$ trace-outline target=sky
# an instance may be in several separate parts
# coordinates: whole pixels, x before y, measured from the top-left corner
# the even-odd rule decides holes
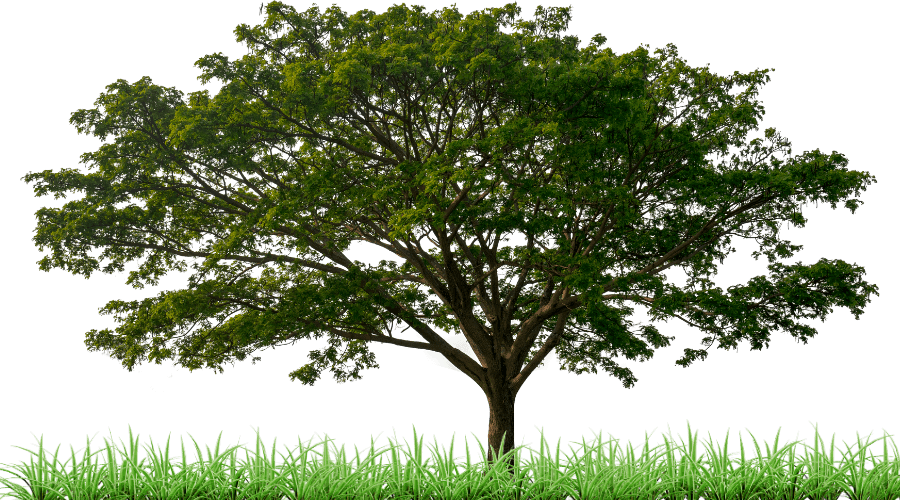
[[[42,272],[36,262],[49,253],[34,246],[35,212],[42,207],[61,207],[82,193],[58,200],[37,196],[22,177],[30,172],[76,168],[86,172],[78,157],[101,146],[98,137],[79,135],[68,121],[72,112],[89,107],[118,78],[132,83],[144,76],[185,93],[206,89],[214,96],[223,82],[200,83],[196,59],[218,51],[235,60],[248,53],[232,32],[238,24],[263,24],[259,0],[159,0],[152,3],[108,1],[62,1],[8,3],[2,33],[6,74],[0,81],[4,95],[2,195],[4,281],[0,335],[0,379],[4,396],[0,417],[0,468],[28,462],[42,435],[45,448],[81,458],[88,437],[92,452],[104,447],[104,438],[127,448],[129,427],[140,439],[140,458],[152,439],[158,453],[170,435],[173,461],[179,463],[182,439],[191,463],[198,461],[191,438],[207,453],[221,432],[223,448],[240,444],[253,452],[257,429],[268,454],[274,440],[279,454],[327,437],[353,457],[355,445],[364,458],[374,437],[377,449],[389,445],[388,437],[412,453],[413,425],[424,441],[426,459],[435,441],[443,457],[454,437],[453,456],[464,463],[466,441],[476,463],[487,444],[488,405],[477,386],[436,353],[385,344],[370,346],[381,368],[361,371],[362,379],[339,384],[327,370],[313,387],[289,380],[288,373],[306,364],[310,350],[326,348],[327,336],[253,353],[263,359],[225,364],[223,373],[145,362],[130,372],[107,353],[86,351],[85,332],[119,326],[114,317],[97,313],[110,300],[137,300],[186,287],[191,271],[170,273],[156,285],[137,290],[124,283],[137,261],[112,276],[98,271],[88,279],[58,269]],[[890,395],[897,387],[898,327],[892,312],[900,296],[891,224],[898,212],[890,194],[899,177],[895,156],[897,100],[884,97],[898,77],[894,49],[900,41],[890,22],[900,14],[892,2],[740,2],[686,1],[602,2],[575,0],[568,3],[542,1],[543,6],[573,6],[568,33],[578,36],[583,47],[599,32],[617,55],[647,44],[651,52],[673,42],[683,60],[721,75],[774,67],[758,96],[767,113],[748,141],[773,126],[792,142],[793,156],[815,149],[845,154],[851,170],[870,172],[878,180],[857,197],[865,203],[853,214],[841,204],[805,204],[806,227],[782,226],[782,237],[804,248],[784,264],[837,258],[866,268],[864,279],[880,288],[858,320],[845,308],[835,308],[825,321],[800,319],[819,332],[806,346],[783,331],[774,331],[768,348],[754,352],[745,340],[733,351],[710,347],[708,358],[685,368],[675,365],[686,347],[700,349],[704,333],[677,320],[655,323],[662,334],[677,338],[646,362],[616,358],[639,379],[630,390],[604,371],[579,375],[561,370],[555,353],[530,377],[518,395],[515,410],[515,443],[539,451],[541,431],[554,454],[583,456],[582,444],[613,437],[639,455],[647,434],[652,447],[663,444],[663,434],[687,445],[687,425],[718,451],[729,432],[728,454],[740,458],[739,436],[755,458],[750,432],[764,450],[780,430],[779,446],[796,439],[812,447],[816,424],[826,446],[834,436],[836,458],[858,441],[900,434],[900,416]],[[757,242],[734,238],[735,249],[712,279],[723,290],[768,272],[766,258],[752,259]],[[367,243],[353,243],[347,256],[371,264],[396,257]],[[383,0],[345,0],[337,5],[349,14],[366,8],[383,13],[393,2]],[[455,5],[464,14],[501,3],[462,0]],[[446,340],[475,359],[463,336],[443,334]],[[532,20],[537,1],[523,1],[521,17]],[[416,3],[431,11],[451,5],[429,0]],[[634,323],[648,323],[644,309],[635,305]],[[668,271],[672,283],[684,284],[683,271]],[[313,4],[288,0],[299,11]],[[515,234],[508,244],[521,244],[525,238]],[[418,339],[410,328],[400,338]],[[870,450],[880,455],[881,441]]]

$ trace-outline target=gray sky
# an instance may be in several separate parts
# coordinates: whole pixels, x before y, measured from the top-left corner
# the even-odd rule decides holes
[[[196,59],[220,51],[234,61],[248,52],[232,33],[239,23],[260,24],[259,0],[125,2],[88,0],[79,2],[15,2],[4,8],[12,22],[1,33],[5,67],[19,69],[0,80],[5,101],[3,126],[4,150],[0,201],[6,230],[1,252],[6,263],[0,372],[4,396],[0,434],[0,464],[20,464],[32,455],[13,446],[37,451],[37,439],[67,459],[73,446],[79,461],[88,436],[95,452],[111,435],[118,447],[128,440],[128,424],[144,445],[186,442],[189,463],[197,460],[189,432],[204,450],[222,432],[223,447],[241,444],[252,450],[257,427],[268,452],[275,438],[279,454],[327,435],[352,456],[354,444],[364,457],[374,437],[379,448],[396,436],[404,447],[412,444],[412,426],[425,437],[425,457],[436,439],[442,456],[455,432],[454,457],[465,462],[465,439],[476,462],[487,443],[488,406],[478,386],[434,353],[378,343],[371,347],[381,368],[361,372],[363,379],[339,385],[327,370],[313,388],[289,380],[288,373],[306,364],[308,351],[326,347],[326,337],[253,353],[263,361],[226,364],[224,373],[145,363],[130,373],[106,353],[88,352],[83,342],[87,330],[117,327],[115,318],[97,313],[110,300],[137,300],[186,286],[189,273],[170,273],[158,286],[137,290],[125,284],[127,273],[93,275],[89,281],[59,269],[42,273],[35,262],[43,257],[31,240],[40,206],[60,207],[70,199],[37,198],[22,178],[27,172],[80,168],[79,155],[99,148],[98,138],[77,134],[69,113],[92,106],[104,87],[120,78],[132,83],[147,74],[158,85],[174,86],[186,94],[205,88],[214,96],[222,82],[200,85]],[[871,433],[871,440],[900,432],[895,405],[887,397],[897,386],[898,329],[891,312],[898,300],[898,273],[892,245],[897,209],[890,194],[899,177],[892,150],[897,138],[897,101],[883,98],[898,79],[895,61],[897,8],[881,1],[833,2],[599,2],[543,3],[574,8],[568,33],[579,36],[583,48],[598,31],[617,55],[649,43],[651,53],[671,41],[691,67],[706,66],[719,75],[776,68],[758,96],[767,111],[752,139],[773,126],[791,141],[794,156],[815,149],[847,155],[850,169],[870,172],[879,180],[858,197],[865,203],[854,216],[840,203],[835,211],[826,203],[805,205],[806,228],[783,227],[783,237],[805,248],[786,263],[813,263],[824,257],[864,266],[867,280],[881,290],[857,322],[846,308],[836,308],[826,322],[803,320],[820,332],[804,346],[785,332],[774,332],[768,349],[753,352],[745,340],[735,352],[711,347],[708,358],[685,369],[674,364],[686,348],[702,348],[703,333],[676,320],[657,324],[661,333],[677,339],[646,362],[617,360],[639,379],[631,390],[606,373],[576,375],[560,369],[555,353],[525,384],[516,403],[515,443],[538,450],[541,427],[554,455],[559,438],[562,458],[602,435],[633,443],[638,456],[647,432],[652,447],[663,443],[663,433],[687,442],[687,421],[704,444],[711,436],[717,451],[730,429],[729,451],[739,458],[738,432],[755,458],[749,433],[771,445],[780,426],[779,446],[797,438],[812,446],[815,423],[827,445],[835,435],[836,456]],[[752,259],[755,242],[736,239],[736,249],[713,279],[722,290],[768,272],[766,258]],[[349,257],[371,263],[394,256],[360,242],[351,247]],[[347,14],[366,8],[382,13],[392,2],[352,0],[338,4]],[[503,4],[463,0],[456,4],[461,13]],[[532,19],[537,1],[520,2],[523,18]],[[448,336],[451,343],[474,357],[462,336]],[[643,308],[635,306],[634,322],[647,323]],[[673,283],[685,283],[681,270],[667,274]],[[428,12],[448,4],[423,1]],[[312,4],[288,0],[299,11]],[[411,329],[400,337],[416,339]],[[881,441],[871,451],[881,453]]]

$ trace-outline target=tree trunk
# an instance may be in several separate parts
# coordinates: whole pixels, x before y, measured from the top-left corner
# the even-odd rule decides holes
[[[488,467],[492,466],[499,461],[500,457],[514,448],[514,410],[515,396],[509,388],[507,383],[501,379],[500,383],[490,383],[492,393],[488,395],[489,415],[488,444]],[[506,461],[506,467],[512,477],[514,469],[514,456],[510,455]],[[501,450],[501,439],[503,442]]]

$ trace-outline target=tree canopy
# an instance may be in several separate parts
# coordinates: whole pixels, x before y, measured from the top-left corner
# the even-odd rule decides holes
[[[671,341],[650,324],[632,328],[630,304],[646,307],[651,319],[678,319],[705,332],[704,349],[686,349],[677,364],[686,367],[705,356],[715,337],[723,350],[747,339],[757,351],[779,329],[806,343],[817,331],[797,318],[824,318],[836,306],[849,308],[857,320],[877,287],[861,280],[865,268],[824,257],[814,264],[779,264],[802,248],[778,237],[781,221],[803,227],[802,204],[840,201],[855,214],[860,190],[876,179],[866,172],[848,170],[846,156],[812,150],[791,158],[790,142],[770,127],[761,139],[746,140],[765,110],[755,98],[770,69],[722,76],[685,64],[672,44],[651,54],[644,47],[616,56],[599,33],[582,49],[578,37],[562,35],[571,17],[570,8],[537,8],[534,21],[523,21],[515,3],[462,16],[454,7],[428,13],[420,6],[394,5],[381,15],[365,9],[349,16],[337,7],[302,11],[273,0],[261,26],[239,25],[234,32],[251,52],[235,62],[218,53],[198,59],[203,84],[215,77],[225,83],[214,98],[206,90],[188,94],[144,79],[111,83],[90,108],[71,113],[78,132],[116,140],[80,157],[93,173],[64,168],[25,175],[38,196],[82,190],[83,198],[38,211],[35,244],[52,252],[38,262],[41,270],[61,268],[75,274],[123,272],[125,262],[145,258],[125,282],[138,289],[194,258],[188,288],[137,301],[110,301],[100,313],[116,315],[121,327],[86,333],[86,347],[109,352],[130,371],[136,362],[172,359],[188,369],[215,368],[267,347],[328,335],[328,349],[309,352],[310,361],[288,376],[311,386],[327,367],[339,382],[360,378],[360,369],[379,367],[367,343],[380,342],[439,353],[476,383],[489,400],[489,447],[512,449],[514,395],[554,348],[564,369],[577,373],[606,371],[630,388],[638,380],[612,357],[646,360]],[[709,278],[732,248],[731,237],[755,238],[771,272],[722,291]],[[356,240],[391,251],[399,260],[370,265],[348,259],[344,252]],[[477,360],[442,339],[439,329],[465,336]],[[681,267],[689,278],[683,289],[666,282],[664,270]],[[528,238],[526,245],[499,247],[499,242],[515,232]],[[404,340],[392,334],[401,322],[422,340]],[[87,252],[102,247],[99,259]]]

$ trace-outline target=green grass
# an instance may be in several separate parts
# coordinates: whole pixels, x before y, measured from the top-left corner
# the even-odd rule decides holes
[[[837,468],[834,459],[834,441],[832,437],[830,455],[820,454],[817,427],[815,448],[799,443],[814,452],[795,461],[796,440],[779,450],[777,433],[772,454],[767,443],[765,458],[753,437],[757,458],[746,460],[742,439],[740,460],[736,466],[729,460],[727,433],[724,451],[711,450],[712,439],[705,445],[712,459],[697,458],[696,433],[692,440],[688,423],[688,448],[676,462],[674,449],[685,451],[685,446],[672,446],[665,437],[665,451],[650,456],[647,441],[638,462],[629,443],[627,455],[618,454],[618,465],[611,440],[608,455],[604,453],[601,432],[598,446],[589,449],[582,439],[586,455],[561,465],[558,442],[555,461],[545,456],[543,432],[538,460],[520,466],[520,455],[523,446],[500,458],[514,460],[513,477],[499,464],[488,466],[480,443],[482,463],[473,467],[466,442],[466,466],[461,472],[453,461],[453,441],[444,458],[437,454],[437,443],[431,447],[433,462],[422,462],[422,440],[417,441],[414,427],[414,457],[403,451],[409,459],[405,466],[398,461],[397,447],[389,439],[392,461],[382,467],[381,451],[373,455],[374,439],[367,459],[345,462],[343,445],[334,463],[329,460],[327,439],[313,446],[324,444],[324,456],[310,447],[299,446],[302,458],[292,458],[289,466],[275,466],[275,442],[268,462],[257,431],[255,460],[235,463],[236,446],[219,454],[220,433],[214,457],[207,446],[207,463],[195,441],[199,462],[181,468],[177,474],[169,461],[168,438],[165,454],[157,457],[151,441],[151,464],[137,463],[137,439],[133,440],[129,426],[130,450],[119,467],[108,443],[105,449],[110,468],[91,462],[90,448],[90,441],[79,465],[72,450],[72,470],[66,474],[64,462],[57,471],[58,446],[51,463],[44,459],[42,436],[38,453],[26,450],[38,457],[37,467],[30,457],[30,467],[17,466],[26,487],[0,479],[5,488],[13,491],[2,498],[57,500],[129,499],[134,500],[238,500],[415,499],[475,500],[479,499],[562,500],[569,496],[577,500],[728,500],[836,500],[843,494],[851,500],[897,500],[900,496],[900,458],[894,445],[894,462],[888,462],[886,434],[884,444],[883,462],[876,463],[870,452],[873,469],[864,470],[866,443],[855,454],[845,453]],[[306,459],[310,451],[324,457],[324,462]],[[181,465],[187,463],[183,440]]]

